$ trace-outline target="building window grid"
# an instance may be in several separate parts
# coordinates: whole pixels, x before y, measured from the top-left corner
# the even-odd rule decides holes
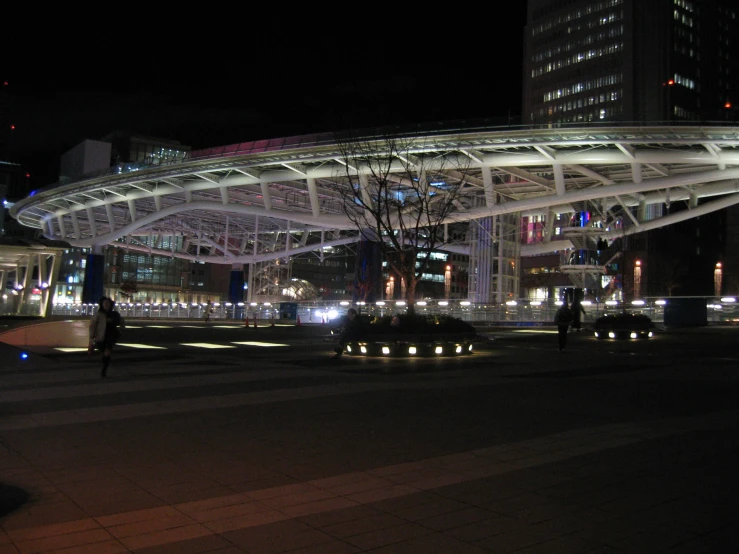
[[[692,90],[696,90],[696,84],[694,80],[688,78],[676,73],[674,76],[674,82],[687,88]]]
[[[591,4],[582,8],[578,8],[568,13],[555,17],[551,18],[537,26],[532,31],[532,36],[536,36],[552,29],[556,27],[601,11],[623,5],[623,0],[607,0]]]
[[[549,48],[533,56],[532,61],[537,62],[541,62],[553,57],[569,52],[584,45],[591,45],[597,42],[603,42],[608,39],[612,39],[623,35],[624,28],[623,24],[613,26],[606,31],[602,31],[595,35],[587,35],[582,41],[574,42],[570,42]]]
[[[571,56],[544,65],[540,67],[533,69],[531,73],[532,78],[536,78],[551,72],[566,68],[579,63],[593,60],[599,58],[622,52],[624,47],[622,42],[616,42],[597,48],[590,49],[585,52],[580,52]]]
[[[181,260],[161,257],[155,255],[150,257],[142,254],[135,254],[125,253],[122,257],[120,274],[121,278],[121,282],[134,281],[139,284],[146,285],[179,286],[180,275],[183,269]]]
[[[695,25],[693,18],[683,13],[676,9],[674,11],[674,20],[692,29]]]
[[[570,86],[563,87],[556,90],[544,93],[542,101],[546,103],[561,98],[575,94],[605,87],[610,85],[614,85],[622,82],[622,74],[614,74],[595,79],[577,83]],[[617,95],[617,91],[612,91]],[[591,105],[596,102],[590,102]]]
[[[537,115],[541,117],[546,116],[552,116],[561,113],[586,109],[583,113],[583,118],[572,119],[571,121],[592,121],[592,119],[585,119],[586,114],[595,114],[597,119],[604,118],[606,110],[611,116],[616,113],[620,113],[620,106],[614,106],[607,108],[601,108],[595,111],[587,110],[588,107],[605,103],[615,103],[620,101],[622,97],[622,89],[605,91],[595,95],[541,108],[537,109]]]

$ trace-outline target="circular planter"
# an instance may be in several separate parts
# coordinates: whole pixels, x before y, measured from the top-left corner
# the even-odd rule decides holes
[[[619,340],[640,339],[647,339],[652,337],[654,326],[651,320],[648,316],[641,314],[627,314],[607,315],[598,318],[593,326],[595,337],[599,339],[615,339]]]
[[[447,316],[442,317],[418,316],[413,317],[403,314],[395,317],[389,315],[372,321],[364,321],[362,331],[359,338],[346,344],[344,350],[345,354],[356,356],[387,357],[449,357],[470,355],[473,349],[472,344],[476,336],[475,328],[470,324],[459,319]],[[341,329],[337,329],[331,333],[339,335]]]
[[[355,356],[388,357],[444,357],[463,356],[471,354],[473,350],[472,344],[474,337],[467,335],[389,335],[382,335],[378,334],[363,340],[354,341],[346,344],[344,353]]]

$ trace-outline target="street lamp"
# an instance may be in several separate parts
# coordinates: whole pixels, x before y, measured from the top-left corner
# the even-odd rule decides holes
[[[714,269],[714,296],[718,298],[721,294],[722,284],[722,262],[717,262]]]
[[[732,118],[731,119],[731,114],[733,107],[732,102],[727,100],[724,104],[723,106],[724,120],[729,122]]]
[[[675,84],[674,79],[670,79],[663,83],[663,87],[666,87],[667,91],[667,122],[671,122],[672,117],[671,94],[671,89]]]
[[[634,268],[634,295],[637,299],[641,297],[641,287],[642,269],[640,260],[636,260]]]
[[[391,299],[394,297],[394,285],[395,285],[393,276],[390,276],[386,286],[386,298]]]

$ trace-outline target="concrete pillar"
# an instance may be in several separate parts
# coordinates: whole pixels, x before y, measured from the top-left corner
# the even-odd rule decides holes
[[[82,296],[82,303],[97,303],[99,299],[103,296],[104,287],[105,261],[102,247],[94,247],[88,255],[87,254]]]
[[[234,264],[230,273],[229,292],[229,301],[235,304],[244,301],[244,273],[243,264]]]

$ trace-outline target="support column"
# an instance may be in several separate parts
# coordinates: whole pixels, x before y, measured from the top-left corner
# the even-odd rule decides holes
[[[7,285],[8,277],[10,270],[7,268],[0,268],[0,314],[9,313],[9,307],[12,300],[12,295],[6,295],[6,289]]]
[[[48,270],[47,278],[46,282],[48,286],[44,292],[42,306],[43,311],[42,315],[49,318],[52,314],[53,308],[53,297],[56,290],[59,272],[62,262],[62,256],[61,252],[58,252],[51,257],[51,266]]]
[[[235,304],[244,301],[244,268],[243,264],[233,264],[230,274],[229,291],[229,301]]]
[[[254,293],[256,274],[256,266],[255,262],[251,262],[248,266],[247,295],[247,302],[252,302],[254,298]],[[257,215],[255,218],[253,246],[253,256],[256,257],[258,253],[259,235],[259,216]]]
[[[46,312],[46,306],[48,302],[51,291],[48,287],[46,256],[45,254],[39,254],[37,258],[38,272],[37,271],[38,278],[37,287],[41,292],[38,310],[38,315],[43,317]]]
[[[82,303],[97,303],[99,299],[103,296],[104,286],[105,263],[103,247],[97,245],[92,247],[91,252],[87,255],[82,295]]]
[[[31,295],[32,277],[34,265],[34,258],[29,254],[28,256],[24,256],[25,260],[25,264],[23,277],[22,288],[19,295],[19,300],[16,313],[20,314],[27,311],[26,304],[29,300]],[[18,270],[15,274],[18,275]]]
[[[493,216],[470,222],[470,248],[468,290],[468,298],[477,303],[495,302],[500,305],[510,298],[515,299],[519,295],[520,261],[520,213]]]
[[[247,296],[246,301],[251,302],[253,297],[254,281],[255,265],[254,261],[248,264],[247,290]]]
[[[494,249],[492,231],[492,216],[470,221],[470,250],[468,280],[468,299],[476,303],[486,303],[491,302],[491,278],[493,270],[492,256]]]
[[[383,289],[381,248],[374,234],[369,230],[362,230],[362,238],[357,244],[357,253],[355,258],[354,279],[352,294],[353,302],[363,301],[369,303],[373,303],[381,298]]]

